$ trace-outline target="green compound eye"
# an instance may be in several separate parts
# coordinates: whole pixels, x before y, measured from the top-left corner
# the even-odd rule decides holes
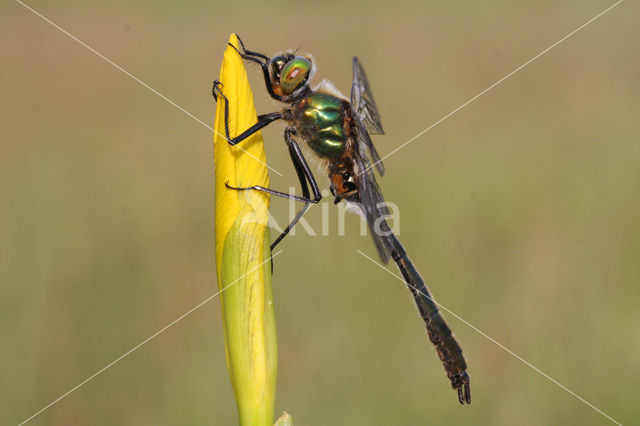
[[[311,69],[311,62],[307,59],[303,57],[296,57],[287,63],[281,72],[280,81],[280,86],[284,95],[290,95],[307,79]]]

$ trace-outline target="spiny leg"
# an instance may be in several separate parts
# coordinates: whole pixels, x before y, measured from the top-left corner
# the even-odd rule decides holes
[[[231,138],[229,131],[229,103],[227,98],[219,88],[224,85],[219,80],[215,80],[213,83],[212,94],[216,102],[219,96],[224,100],[224,120],[226,137],[230,145],[236,145],[248,137],[265,127],[272,122],[282,118],[282,112],[276,112],[260,115],[258,117],[258,122],[250,127],[234,138]]]
[[[230,189],[240,191],[256,190],[287,199],[288,199],[305,203],[312,203],[315,201],[309,198],[298,196],[270,189],[259,185],[255,185],[247,187],[235,187],[228,184],[228,182],[224,185]]]
[[[310,203],[318,203],[322,198],[317,182],[306,161],[297,143],[292,136],[296,133],[292,127],[287,127],[284,134],[285,140],[289,148],[289,152],[293,163],[299,178],[304,196],[309,198],[309,192],[306,183],[308,181],[313,192],[314,198],[304,205],[285,229],[276,239],[271,245],[271,249],[275,248],[280,241],[282,241],[290,231],[301,218],[310,206]]]
[[[247,50],[241,38],[236,34],[236,36],[241,46],[244,53],[244,54],[258,57],[263,59],[268,62],[270,58],[267,56],[258,52]]]
[[[312,203],[316,205],[322,198],[318,185],[297,143],[291,136],[296,133],[294,129],[287,127],[284,134],[285,140],[289,148],[289,152],[301,186],[303,196],[298,196],[274,190],[257,185],[246,187],[231,187],[228,183],[224,184],[230,189],[243,191],[246,190],[255,190],[267,193],[284,198],[305,203],[305,204],[289,224],[271,245],[271,251],[284,238],[301,218]],[[310,183],[314,198],[311,198],[307,183]]]
[[[246,50],[241,40],[240,43],[243,51],[242,52],[236,47],[232,44],[228,45],[235,49],[241,57],[245,60],[251,61],[258,64],[261,67],[265,83],[266,88],[269,94],[273,99],[281,101],[283,100],[283,96],[277,95],[273,90],[271,83],[270,75],[268,65],[270,58],[265,55],[255,52]]]

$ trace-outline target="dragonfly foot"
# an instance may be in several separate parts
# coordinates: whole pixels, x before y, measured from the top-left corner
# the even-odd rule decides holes
[[[242,187],[235,187],[230,185],[227,180],[227,182],[225,182],[225,186],[229,189],[240,191],[253,190],[257,189],[261,189],[263,187],[258,186]]]
[[[224,86],[223,85],[219,80],[214,80],[212,90],[212,94],[215,100],[217,101],[218,97],[218,95],[222,96],[224,99],[224,96],[219,88]]]

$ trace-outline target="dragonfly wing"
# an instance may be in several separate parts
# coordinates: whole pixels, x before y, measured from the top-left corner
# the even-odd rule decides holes
[[[366,130],[359,130],[359,142],[354,149],[354,179],[357,191],[355,195],[356,199],[351,201],[356,201],[366,218],[368,223],[370,232],[372,236],[381,260],[386,264],[390,257],[392,248],[389,243],[389,236],[392,234],[386,219],[390,214],[383,197],[372,170],[362,142],[363,137],[363,133],[366,134]]]
[[[353,61],[353,75],[351,97],[352,107],[365,126],[368,132],[375,134],[384,134],[379,114],[364,70],[358,59],[354,56]]]
[[[378,153],[368,134],[384,134],[380,116],[378,111],[364,70],[358,59],[354,56],[353,61],[353,76],[351,94],[351,104],[355,117],[358,122],[359,126],[363,127],[366,132],[361,132],[364,136],[360,138],[362,143],[368,148],[371,158],[380,174],[384,175],[384,167]]]

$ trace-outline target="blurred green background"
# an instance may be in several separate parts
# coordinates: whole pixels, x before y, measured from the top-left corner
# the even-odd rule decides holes
[[[438,301],[622,423],[639,424],[640,352],[640,123],[639,5],[627,1],[386,160],[387,174],[381,182],[387,198],[401,206],[400,236]],[[0,424],[17,424],[216,291],[213,245],[213,155],[211,131],[137,83],[17,3],[9,1],[0,5],[0,126]],[[383,156],[613,3],[605,1],[561,2],[546,1],[396,2],[376,6],[366,2],[153,2],[131,1],[99,2],[34,0],[28,4],[210,125],[215,107],[209,92],[230,32],[238,32],[250,48],[269,54],[296,46],[316,56],[317,80],[330,77],[345,94],[350,90],[351,57],[357,53],[367,70],[387,134],[374,140]],[[369,237],[358,235],[358,217],[348,216],[347,235],[326,237],[310,237],[300,230],[281,245],[285,251],[275,262],[274,284],[280,353],[277,411],[288,410],[297,425],[486,424],[494,425],[611,424],[608,420],[452,316],[446,316],[466,355],[472,380],[473,405],[459,406],[404,286],[354,251],[376,255]],[[32,420],[31,425],[235,425],[236,409],[226,370],[219,304],[216,298]],[[271,175],[272,187],[286,190],[297,181],[282,140],[281,125],[265,130],[269,164],[286,176]],[[279,109],[267,96],[257,68],[249,70],[259,113]],[[286,223],[288,203],[273,199],[273,215]],[[320,230],[321,207],[308,213],[310,224]]]

